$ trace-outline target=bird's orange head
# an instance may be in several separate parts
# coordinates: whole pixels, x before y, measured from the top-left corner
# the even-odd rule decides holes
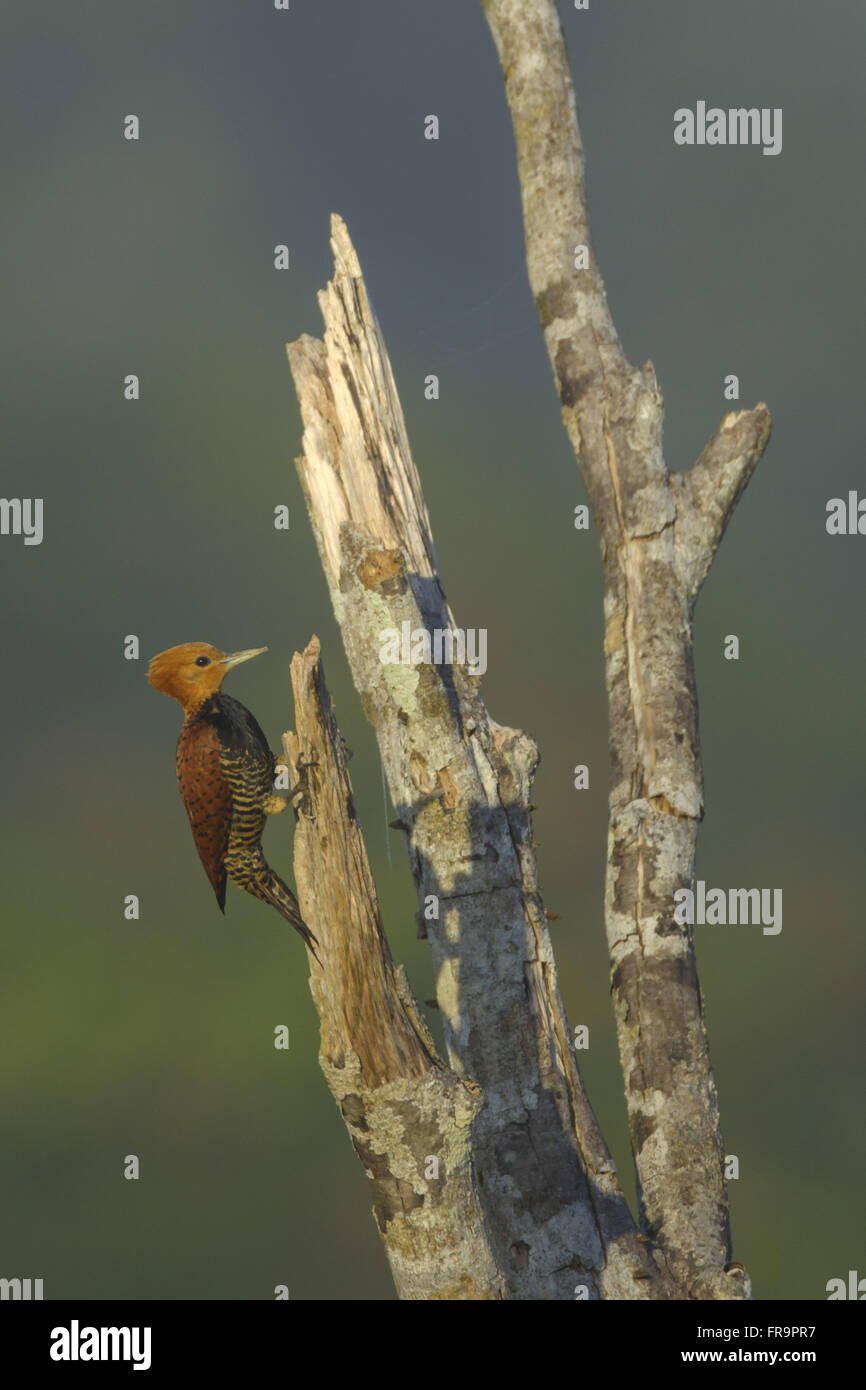
[[[151,659],[148,671],[148,682],[157,690],[177,700],[188,714],[193,712],[218,691],[226,674],[235,666],[267,650],[266,647],[227,654],[207,643],[191,642],[168,649]]]

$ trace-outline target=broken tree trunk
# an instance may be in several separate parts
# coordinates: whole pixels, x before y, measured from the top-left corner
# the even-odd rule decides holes
[[[371,1183],[374,1215],[401,1299],[501,1299],[502,1283],[491,1252],[473,1167],[471,1133],[481,1103],[476,1092],[442,1064],[402,971],[394,968],[383,932],[374,885],[355,810],[344,748],[326,689],[318,642],[314,637],[303,654],[295,654],[291,671],[298,733],[284,735],[283,751],[295,781],[305,787],[294,838],[294,867],[303,913],[318,939],[321,961],[312,964],[311,988],[321,1022],[320,1064]]]
[[[639,1237],[578,1074],[559,991],[532,846],[530,788],[538,751],[527,734],[494,723],[480,698],[477,679],[451,660],[406,664],[381,660],[385,633],[457,631],[438,574],[430,524],[410,450],[391,368],[346,226],[333,218],[334,278],[318,298],[326,326],[323,341],[304,336],[287,348],[304,424],[303,456],[298,467],[326,578],[355,684],[377,737],[390,792],[403,828],[433,955],[436,989],[451,1070],[481,1101],[471,1132],[472,1164],[502,1298],[571,1300],[580,1286],[589,1298],[639,1299],[671,1296],[671,1286]],[[308,892],[303,858],[296,874],[303,915],[328,952],[327,906]],[[338,951],[360,963],[343,977],[344,1015],[365,987],[360,956],[344,941]],[[390,1121],[364,1139],[367,1154],[390,1155]],[[435,1242],[418,1239],[413,1254],[418,1264],[438,1259]],[[337,913],[337,936],[356,931],[351,914]],[[478,1281],[489,1290],[494,1282],[485,1270]]]

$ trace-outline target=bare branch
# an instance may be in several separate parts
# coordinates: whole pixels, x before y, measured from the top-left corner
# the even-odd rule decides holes
[[[671,475],[672,490],[680,489],[677,504],[677,546],[686,584],[696,596],[735,507],[769,441],[772,422],[767,406],[760,403],[751,410],[727,414],[689,473]]]
[[[607,304],[604,286],[593,246],[584,186],[584,153],[576,113],[573,84],[555,6],[515,0],[482,0],[502,65],[514,129],[518,173],[526,232],[528,275],[542,327],[553,357],[563,324],[580,358],[580,374],[569,381],[570,389],[582,394],[603,371],[627,366]],[[591,259],[587,271],[574,275],[575,252],[584,245]],[[581,336],[574,342],[574,327]]]
[[[673,921],[674,892],[692,883],[695,839],[703,803],[691,632],[693,602],[729,516],[770,435],[767,407],[728,417],[690,475],[669,475],[661,452],[663,401],[650,363],[636,370],[626,360],[613,326],[591,238],[583,175],[583,151],[564,41],[554,0],[481,0],[501,60],[515,137],[530,281],[562,405],[563,419],[582,472],[602,541],[605,570],[605,643],[612,757],[606,910],[613,994],[645,1231],[656,1240],[683,1297],[720,1298],[747,1297],[749,1285],[741,1266],[726,1274],[730,1243],[716,1093],[709,1060],[691,931]],[[582,243],[592,252],[586,269],[574,250]]]

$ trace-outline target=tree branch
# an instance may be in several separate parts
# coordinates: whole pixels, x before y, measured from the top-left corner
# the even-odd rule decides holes
[[[684,583],[696,597],[736,505],[769,441],[772,423],[769,409],[760,402],[754,409],[727,414],[689,473],[670,475],[671,489],[678,491],[676,545]]]
[[[739,1267],[726,1274],[730,1242],[716,1093],[708,1053],[692,932],[673,922],[674,891],[693,882],[695,837],[704,806],[690,627],[694,602],[728,519],[769,437],[770,419],[766,406],[727,417],[690,474],[669,475],[661,450],[663,403],[651,362],[637,370],[628,363],[616,336],[591,238],[583,175],[583,152],[564,40],[554,0],[481,0],[501,61],[514,131],[530,281],[562,405],[563,419],[582,472],[601,538],[605,573],[605,643],[612,757],[606,911],[615,1010],[645,1231],[657,1241],[683,1298],[748,1297],[748,1279]],[[589,247],[588,268],[576,269],[575,249]]]

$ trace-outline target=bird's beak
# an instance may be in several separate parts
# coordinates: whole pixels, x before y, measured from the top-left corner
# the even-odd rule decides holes
[[[258,655],[268,651],[267,647],[244,650],[228,655],[221,659],[220,664],[229,669]]]

